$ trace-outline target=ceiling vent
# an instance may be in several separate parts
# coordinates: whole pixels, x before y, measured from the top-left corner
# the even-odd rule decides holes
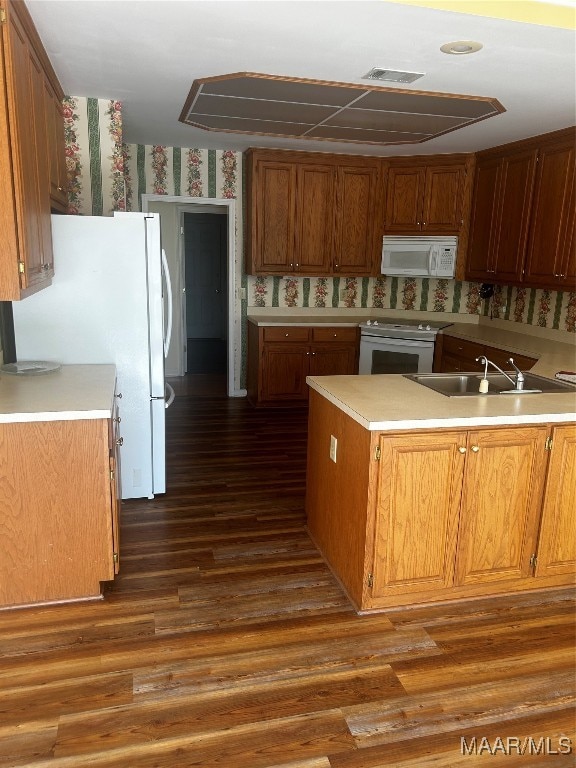
[[[410,72],[393,70],[374,67],[365,75],[361,79],[384,81],[388,82],[411,83],[424,76],[425,73]]]

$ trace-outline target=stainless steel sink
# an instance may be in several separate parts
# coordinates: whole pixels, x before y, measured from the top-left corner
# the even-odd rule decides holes
[[[446,396],[452,397],[461,396],[512,395],[545,394],[552,393],[576,393],[576,386],[566,382],[547,378],[528,372],[524,372],[524,392],[518,392],[506,377],[496,373],[486,375],[489,383],[488,392],[483,394],[479,392],[480,382],[483,377],[481,373],[472,372],[464,373],[449,373],[405,374],[404,377]]]

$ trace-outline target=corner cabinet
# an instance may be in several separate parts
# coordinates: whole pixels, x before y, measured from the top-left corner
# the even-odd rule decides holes
[[[2,99],[0,106],[0,227],[3,237],[3,247],[0,256],[0,300],[19,300],[49,285],[54,273],[51,233],[51,179],[58,175],[56,187],[61,186],[64,163],[63,121],[57,121],[55,100],[61,102],[63,94],[23,0],[0,0],[1,57],[0,84]],[[60,193],[56,188],[62,209],[65,204],[63,187]],[[51,92],[47,101],[47,86]]]
[[[259,327],[250,322],[248,332],[248,398],[253,405],[290,405],[307,404],[308,396],[307,375],[356,374],[358,369],[359,339],[359,327],[317,326],[313,327],[297,326],[269,326]]]
[[[273,275],[375,275],[379,273],[381,231],[378,226],[380,161],[376,158],[254,149],[247,152],[246,165],[248,213],[247,226],[247,253],[246,270],[248,274]]]
[[[465,275],[468,280],[547,287],[562,290],[573,290],[576,284],[575,225],[576,183],[575,143],[576,135],[574,129],[568,129],[478,153],[473,194],[469,244]]]
[[[576,492],[576,430],[573,424],[551,426],[547,424],[381,433],[368,431],[313,389],[310,398],[306,509],[310,534],[358,610],[367,611],[388,607],[478,597],[573,584],[576,579],[576,531],[573,524],[573,499]],[[338,441],[337,465],[329,458],[331,436]]]

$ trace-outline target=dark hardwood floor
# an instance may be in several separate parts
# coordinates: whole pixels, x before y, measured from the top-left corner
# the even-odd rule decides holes
[[[367,616],[356,615],[306,533],[304,513],[306,410],[254,410],[243,400],[225,398],[222,379],[190,377],[177,383],[177,398],[168,413],[168,493],[161,498],[124,502],[121,531],[121,571],[102,601],[4,612],[0,616],[0,765],[61,768],[337,768],[500,766],[573,766],[576,747],[574,593],[567,590],[388,612]]]

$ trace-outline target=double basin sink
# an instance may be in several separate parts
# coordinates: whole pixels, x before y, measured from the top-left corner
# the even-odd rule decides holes
[[[483,378],[483,374],[470,372],[468,373],[449,373],[405,374],[404,377],[446,396],[453,397],[460,396],[513,395],[520,395],[576,392],[576,386],[556,379],[550,379],[528,372],[523,372],[524,378],[523,391],[518,391],[506,377],[498,373],[489,373],[486,377],[488,381],[488,391],[480,394],[480,383]],[[510,373],[511,378],[515,378],[514,373]]]

